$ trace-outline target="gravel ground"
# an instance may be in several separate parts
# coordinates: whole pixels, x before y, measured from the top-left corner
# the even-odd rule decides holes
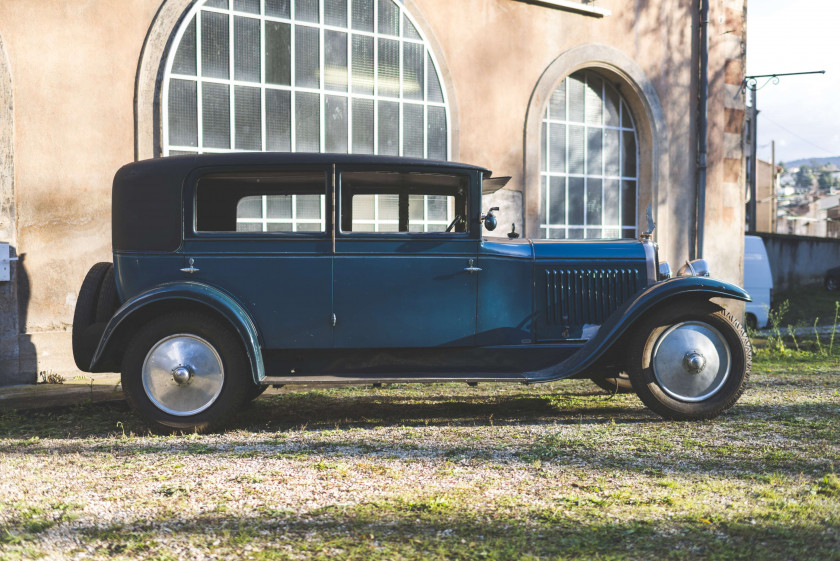
[[[84,405],[68,409],[0,415],[0,497],[0,559],[210,559],[235,557],[262,559],[374,559],[671,558],[840,558],[840,485],[835,474],[840,464],[840,399],[836,363],[804,366],[764,365],[754,376],[752,385],[735,409],[713,422],[666,423],[646,410],[634,395],[608,396],[584,380],[534,387],[488,384],[475,388],[447,385],[350,388],[262,396],[222,435],[151,436],[123,404]]]

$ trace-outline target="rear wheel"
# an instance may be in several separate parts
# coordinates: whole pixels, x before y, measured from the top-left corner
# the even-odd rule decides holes
[[[249,366],[239,338],[227,326],[216,319],[201,313],[183,312],[160,317],[143,327],[131,340],[123,360],[122,385],[128,401],[139,415],[157,432],[205,432],[218,428],[245,403],[251,384]]]
[[[752,354],[751,346],[742,326],[729,312],[709,302],[690,302],[660,310],[647,319],[640,328],[634,345],[629,371],[633,388],[648,407],[665,418],[676,420],[699,420],[713,418],[733,406],[743,392],[750,374]]]

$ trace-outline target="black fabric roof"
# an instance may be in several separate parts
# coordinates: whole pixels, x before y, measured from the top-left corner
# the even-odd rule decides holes
[[[231,153],[175,156],[145,160],[124,165],[115,175],[112,196],[112,238],[114,251],[176,251],[181,244],[183,187],[188,176],[195,171],[205,168],[242,167],[251,169],[293,166],[328,165],[399,166],[425,168],[433,167],[444,171],[479,171],[490,175],[490,171],[484,168],[460,163],[385,156],[340,154],[241,152]]]

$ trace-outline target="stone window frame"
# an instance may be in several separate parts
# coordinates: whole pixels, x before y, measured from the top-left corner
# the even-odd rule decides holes
[[[135,161],[163,156],[162,101],[165,69],[170,52],[174,47],[177,32],[191,14],[192,8],[201,0],[165,0],[158,10],[147,33],[139,60],[135,83]],[[458,161],[460,156],[459,110],[452,76],[441,46],[430,25],[414,0],[401,0],[402,8],[410,14],[416,28],[426,41],[426,45],[437,65],[438,75],[447,103],[449,159]]]
[[[668,216],[659,216],[657,212],[660,206],[664,207],[668,189],[664,182],[669,177],[668,132],[664,112],[654,85],[635,61],[618,49],[600,44],[585,44],[570,49],[561,54],[546,68],[532,92],[526,116],[524,143],[524,191],[525,236],[539,239],[540,233],[542,148],[541,143],[542,121],[552,94],[564,79],[579,70],[590,70],[596,72],[611,83],[621,93],[633,116],[637,133],[638,173],[636,223],[640,231],[646,228],[645,216],[648,205],[652,207],[654,220],[658,226],[653,237],[660,231],[668,231],[671,227]]]

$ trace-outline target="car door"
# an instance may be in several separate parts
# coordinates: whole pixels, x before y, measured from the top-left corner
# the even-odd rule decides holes
[[[338,170],[337,208],[339,216],[335,245],[333,298],[335,318],[334,343],[336,348],[408,348],[454,346],[474,345],[477,286],[478,277],[475,265],[478,243],[477,228],[469,221],[471,175],[389,169],[368,170],[345,168]]]
[[[332,347],[332,266],[329,201],[326,195],[332,172],[331,166],[314,166],[301,169],[278,169],[264,171],[227,169],[205,172],[194,183],[194,211],[194,217],[185,217],[184,278],[213,285],[231,294],[247,309],[262,334],[264,347],[268,349],[316,349]]]

